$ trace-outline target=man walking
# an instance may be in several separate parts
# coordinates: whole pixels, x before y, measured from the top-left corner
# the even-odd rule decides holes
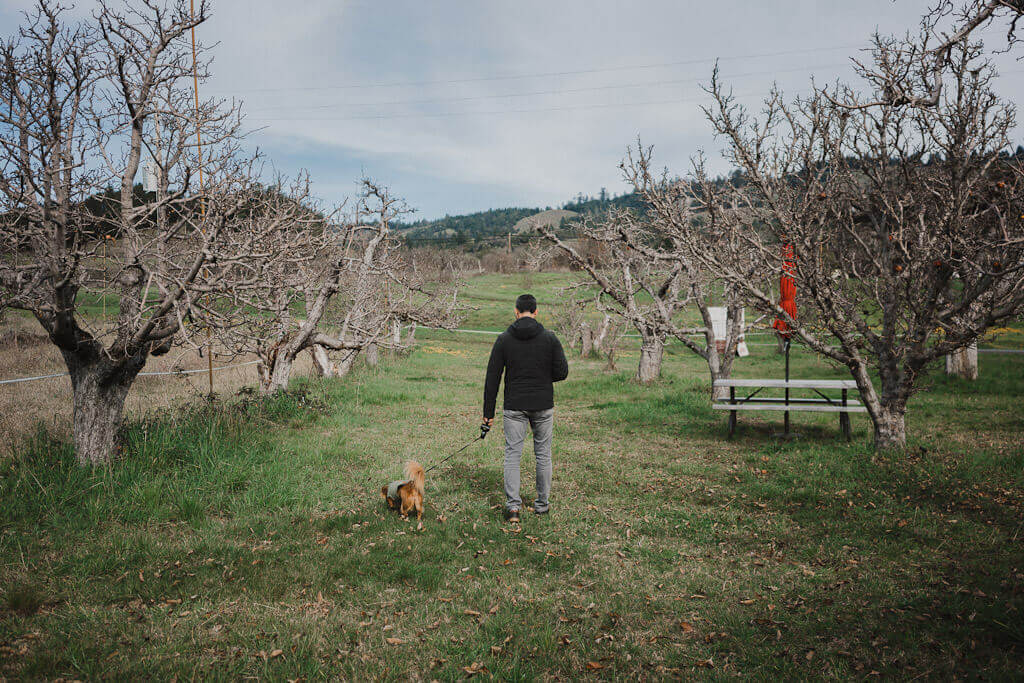
[[[498,385],[505,377],[503,412],[505,443],[504,469],[505,519],[517,523],[522,503],[520,496],[520,465],[522,450],[528,427],[533,430],[537,494],[532,508],[536,514],[548,513],[552,473],[553,383],[563,380],[568,376],[568,365],[563,349],[555,334],[547,330],[536,320],[537,302],[535,296],[524,294],[517,298],[514,311],[516,319],[496,340],[489,359],[484,392],[483,421],[489,427],[493,423]]]

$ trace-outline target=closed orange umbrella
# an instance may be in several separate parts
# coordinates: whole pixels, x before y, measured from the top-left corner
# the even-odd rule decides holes
[[[779,305],[791,319],[796,320],[797,314],[795,296],[796,292],[794,251],[792,244],[786,243],[783,247],[782,252],[783,264],[780,279],[780,298]],[[785,403],[788,408],[790,395],[788,384],[790,372],[789,354],[790,348],[790,338],[793,332],[791,326],[784,319],[776,317],[773,327],[785,342]],[[790,438],[790,415],[788,409],[784,414],[784,429],[783,438]]]
[[[792,319],[796,321],[797,313],[795,297],[796,293],[794,253],[792,244],[785,244],[782,251],[783,263],[780,281],[780,298],[779,305]],[[782,338],[787,339],[792,335],[792,330],[786,321],[780,317],[776,317],[773,327]]]

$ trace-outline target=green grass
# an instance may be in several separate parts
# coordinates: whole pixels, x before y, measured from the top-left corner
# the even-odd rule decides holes
[[[783,444],[768,438],[782,416],[741,416],[738,438],[728,442],[724,415],[710,410],[706,369],[680,346],[670,346],[663,379],[651,388],[631,382],[638,350],[627,344],[615,375],[603,372],[603,361],[572,359],[570,379],[557,387],[553,514],[524,518],[521,530],[502,523],[500,430],[429,475],[424,532],[384,510],[378,487],[398,476],[405,458],[431,463],[472,439],[478,420],[489,337],[424,330],[417,351],[336,382],[297,382],[290,394],[267,401],[239,400],[164,413],[127,426],[124,459],[94,472],[76,467],[67,443],[41,431],[0,467],[0,677],[21,678],[415,678],[460,679],[473,664],[500,678],[752,676],[760,679],[889,676],[1019,678],[1024,644],[1024,443],[1024,356],[981,356],[981,381],[971,384],[933,375],[910,406],[910,445],[904,454],[875,456],[866,417],[853,416],[854,443],[841,441],[835,416],[794,415],[802,440]],[[467,292],[479,307],[465,326],[499,330],[522,283],[517,275],[473,279]],[[736,376],[778,376],[783,365],[771,347],[759,346],[736,366]],[[804,352],[793,353],[794,376],[843,377],[843,372]],[[566,277],[543,275],[531,282],[544,304]],[[533,476],[524,465],[524,497],[531,498]]]

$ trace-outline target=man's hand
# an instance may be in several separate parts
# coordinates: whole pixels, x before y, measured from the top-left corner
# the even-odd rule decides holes
[[[489,427],[493,426],[493,424],[494,418],[486,418],[486,417],[482,419],[482,424],[487,426]]]
[[[493,418],[483,418],[480,427],[481,433],[479,438],[481,439],[485,438],[487,434],[490,430],[493,423]]]

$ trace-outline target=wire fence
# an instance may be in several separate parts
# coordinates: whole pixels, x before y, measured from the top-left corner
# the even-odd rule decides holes
[[[209,368],[201,368],[199,369],[162,371],[141,372],[137,376],[178,376],[202,373],[209,373]],[[69,376],[68,372],[43,375],[0,380],[0,385],[28,382]],[[252,365],[259,363],[261,361],[256,360],[214,368],[214,372]]]
[[[0,385],[12,384],[44,380],[69,376],[67,372],[42,375],[5,379],[0,380]],[[209,372],[208,368],[197,369],[141,372],[137,376],[182,376]],[[502,331],[459,328],[451,329],[437,327],[419,326],[419,329],[424,329],[459,333],[498,336]],[[999,354],[1024,354],[1024,349],[979,348],[978,353]],[[255,365],[262,361],[256,360],[213,368],[214,372]],[[745,336],[769,336],[773,333],[766,331],[745,332]],[[747,342],[747,346],[776,346],[776,342]],[[640,338],[638,334],[626,334],[625,337]]]

